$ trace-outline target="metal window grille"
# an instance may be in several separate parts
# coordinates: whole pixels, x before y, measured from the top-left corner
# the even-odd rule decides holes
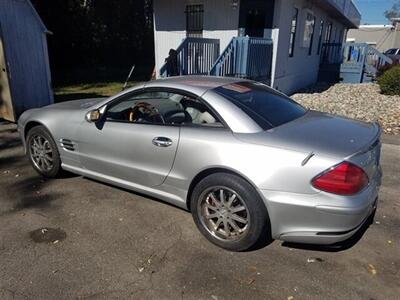
[[[290,42],[289,40],[289,57],[293,57],[294,53],[295,44],[296,32],[297,28],[298,10],[296,7],[294,10],[294,14],[291,21]]]
[[[308,53],[309,57],[312,53],[312,51],[314,36],[315,28],[316,18],[317,17],[313,16],[311,22],[312,32],[311,34],[309,48]]]
[[[327,43],[329,43],[331,39],[332,29],[332,25],[333,24],[329,23],[326,31],[325,38],[324,42]]]
[[[202,37],[203,27],[203,20],[204,8],[202,4],[200,5],[187,5],[185,10],[186,16],[186,29],[187,37]]]
[[[319,39],[318,43],[317,54],[319,55],[321,51],[322,41],[323,36],[324,24],[324,20],[321,20],[320,22]]]

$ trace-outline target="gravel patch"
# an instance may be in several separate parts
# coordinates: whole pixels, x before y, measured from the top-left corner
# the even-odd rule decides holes
[[[400,96],[389,96],[381,94],[378,85],[373,83],[359,84],[345,84],[341,83],[330,86],[319,84],[301,91],[293,95],[292,98],[306,107],[315,110],[343,116],[364,121],[371,122],[378,121],[386,134],[400,135]]]

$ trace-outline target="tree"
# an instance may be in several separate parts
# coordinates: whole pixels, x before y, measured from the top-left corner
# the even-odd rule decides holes
[[[396,0],[398,1],[393,4],[392,8],[384,12],[385,17],[390,21],[393,18],[400,18],[400,0]]]
[[[67,81],[76,82],[90,80],[123,80],[133,64],[137,65],[134,75],[139,80],[149,79],[154,63],[154,43],[152,23],[152,0],[125,0],[121,1],[99,0],[31,0],[48,29],[54,34],[48,36],[49,53],[53,80],[56,84]]]

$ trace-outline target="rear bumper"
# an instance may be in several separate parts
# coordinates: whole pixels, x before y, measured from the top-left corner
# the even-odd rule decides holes
[[[270,217],[271,222],[272,238],[290,242],[317,244],[333,244],[347,239],[356,233],[363,225],[376,208],[380,183],[380,178],[381,174],[379,173],[374,184],[370,184],[366,189],[357,195],[344,197],[322,192],[315,194],[298,194],[263,190],[262,192]]]
[[[326,231],[320,232],[294,232],[284,233],[280,235],[278,239],[285,241],[299,243],[316,244],[325,245],[329,245],[344,241],[348,239],[353,236],[356,232],[360,230],[369,219],[376,209],[376,205],[373,205],[371,209],[363,221],[356,227],[346,231],[338,232],[330,232]]]

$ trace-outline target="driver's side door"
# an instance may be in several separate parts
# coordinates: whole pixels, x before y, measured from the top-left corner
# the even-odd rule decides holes
[[[160,90],[156,91],[142,90],[143,91],[125,95],[108,105],[102,120],[97,123],[84,122],[80,131],[78,144],[79,148],[81,163],[85,169],[103,175],[110,176],[111,181],[117,179],[149,187],[161,185],[172,168],[179,140],[180,128],[177,124],[166,124],[162,118],[165,111],[172,110],[180,103],[170,99],[179,99],[179,95],[171,98],[171,93]],[[150,110],[143,111],[143,107]]]

